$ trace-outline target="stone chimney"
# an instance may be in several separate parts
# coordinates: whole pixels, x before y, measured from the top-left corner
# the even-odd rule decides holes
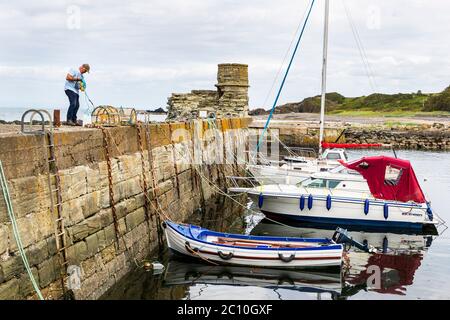
[[[248,90],[249,86],[248,73],[248,65],[242,64],[219,64],[217,78],[219,82],[215,85],[218,89],[218,102],[217,115],[218,117],[233,116],[248,116],[249,103]]]
[[[244,117],[248,116],[249,104],[248,90],[249,86],[248,73],[248,65],[242,64],[219,64],[218,67],[216,90],[192,90],[190,93],[174,94],[168,99],[168,119],[173,120],[179,120],[196,118],[201,117],[201,113],[209,116],[213,115],[218,118],[231,116],[236,117]]]

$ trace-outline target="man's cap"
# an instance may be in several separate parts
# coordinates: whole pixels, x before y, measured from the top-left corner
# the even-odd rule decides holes
[[[86,69],[87,72],[90,73],[90,65],[88,64],[84,64],[81,66],[85,69]]]

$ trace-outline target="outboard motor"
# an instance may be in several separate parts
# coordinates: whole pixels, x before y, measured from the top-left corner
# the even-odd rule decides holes
[[[368,253],[375,253],[377,252],[376,248],[373,247],[368,244],[363,244],[355,240],[351,237],[348,235],[348,231],[339,227],[338,227],[332,237],[332,240],[337,243],[344,244],[348,244]]]

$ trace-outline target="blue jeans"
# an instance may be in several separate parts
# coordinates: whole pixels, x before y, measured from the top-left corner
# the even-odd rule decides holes
[[[70,90],[65,90],[65,92],[69,99],[70,105],[67,114],[67,121],[71,121],[75,123],[77,122],[77,114],[79,107],[79,95],[76,93]]]

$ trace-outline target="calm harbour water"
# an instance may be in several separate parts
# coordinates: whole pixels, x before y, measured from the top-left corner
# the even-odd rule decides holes
[[[254,268],[213,266],[176,257],[166,252],[160,259],[166,267],[165,273],[155,276],[141,269],[132,272],[104,295],[103,299],[219,299],[223,300],[244,299],[256,300],[261,299],[450,299],[450,233],[446,230],[438,236],[379,232],[352,232],[352,236],[361,241],[366,240],[372,245],[378,248],[383,248],[385,253],[371,255],[351,249],[349,255],[350,265],[343,270],[342,274],[322,271],[285,271]],[[450,196],[450,153],[421,152],[417,151],[398,151],[398,156],[411,161],[427,198],[431,200],[433,209],[441,218],[450,223],[450,212],[447,208]],[[196,215],[191,222],[212,229],[229,232],[249,232],[260,235],[284,235],[312,237],[321,236],[331,236],[334,230],[324,230],[301,226],[290,228],[264,222],[261,215],[245,212],[240,215],[227,214],[231,208],[225,203],[207,210],[208,220],[200,219],[200,214]],[[377,266],[382,272],[380,287],[375,288],[367,283],[369,266]],[[356,151],[349,153],[351,160],[375,152]],[[232,216],[226,221],[217,217]]]

